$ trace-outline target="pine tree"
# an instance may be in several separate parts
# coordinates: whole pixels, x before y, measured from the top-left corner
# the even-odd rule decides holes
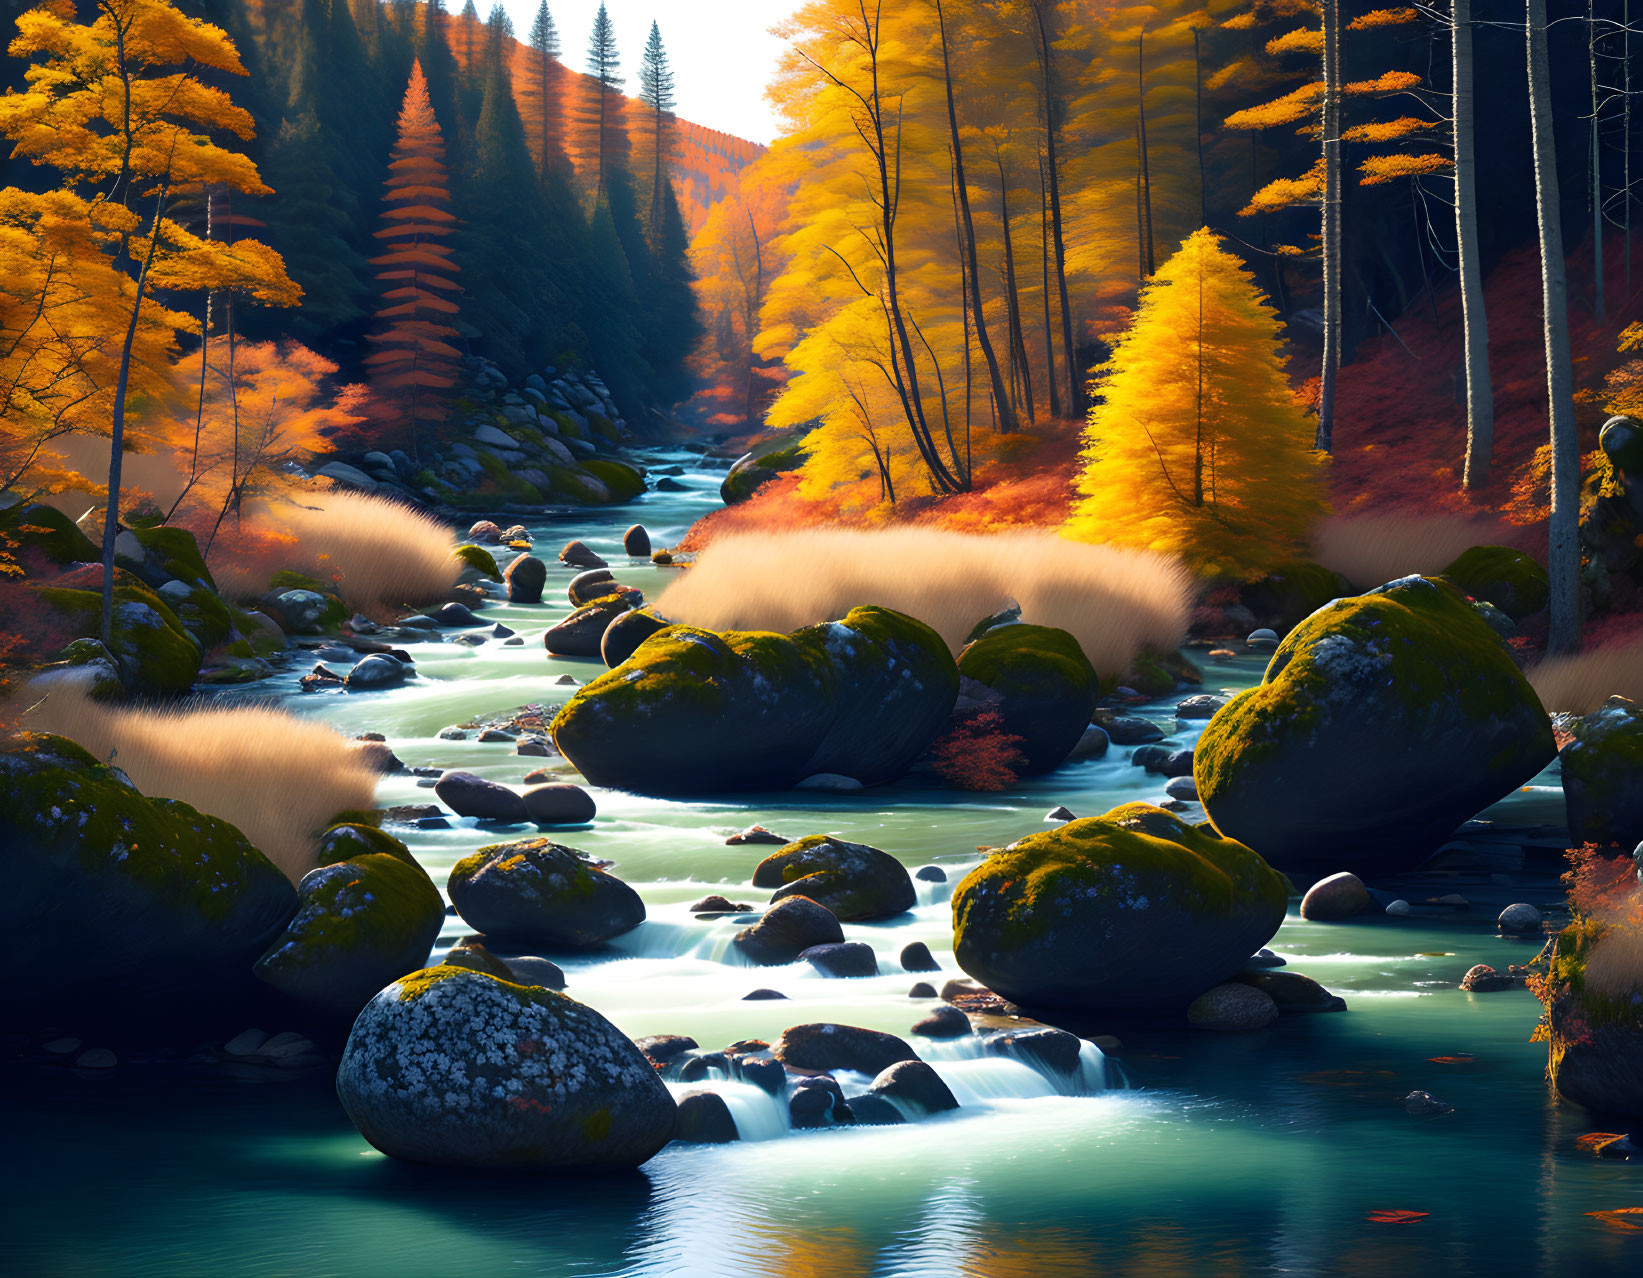
[[[1177,554],[1205,576],[1232,579],[1253,577],[1297,552],[1324,506],[1318,463],[1309,449],[1311,432],[1293,397],[1281,357],[1282,325],[1244,265],[1205,228],[1190,236],[1144,288],[1133,324],[1116,345],[1104,375],[1103,400],[1090,411],[1084,471],[1077,484],[1082,497],[1068,522],[1067,534],[1081,540],[1139,547]]]
[[[565,162],[563,133],[562,72],[559,36],[547,4],[544,0],[536,12],[529,35],[529,47],[516,74],[520,113],[527,125],[527,138],[540,175],[545,179],[550,171],[560,168]]]
[[[1483,284],[1476,187],[1472,0],[1452,0],[1451,20],[1453,105],[1451,118],[1454,153],[1457,268],[1460,282],[1467,409],[1467,445],[1462,484],[1469,489],[1480,488],[1488,479],[1493,443],[1493,400],[1488,353],[1489,340]]]
[[[95,20],[80,25],[69,8],[43,5],[20,16],[11,56],[38,59],[27,71],[27,90],[8,92],[0,103],[0,133],[12,140],[14,156],[57,169],[72,193],[85,188],[92,224],[107,235],[114,268],[122,277],[120,298],[105,315],[106,338],[121,347],[110,414],[110,455],[103,535],[102,639],[111,640],[115,540],[118,529],[126,412],[137,364],[134,358],[150,290],[174,294],[218,290],[236,290],[270,304],[294,305],[301,296],[276,253],[252,239],[229,244],[198,238],[166,215],[178,192],[217,186],[252,194],[269,193],[250,158],[219,145],[211,136],[222,131],[247,141],[255,134],[251,115],[193,73],[202,68],[227,76],[245,75],[235,47],[221,29],[185,16],[165,0],[97,0]],[[191,325],[187,317],[164,311],[159,320],[175,330]]]
[[[578,165],[591,196],[596,200],[607,188],[612,170],[619,167],[626,169],[628,149],[618,52],[611,20],[603,2],[596,15],[589,42],[587,66],[588,74],[577,115],[577,133]]]
[[[639,76],[641,100],[648,109],[644,125],[645,149],[650,187],[648,229],[653,245],[659,241],[662,230],[664,185],[671,184],[671,169],[677,158],[674,78],[669,66],[658,23],[653,21],[642,58]]]
[[[372,260],[383,288],[376,316],[380,329],[372,338],[373,352],[365,359],[374,392],[390,423],[404,425],[413,458],[418,457],[422,428],[442,421],[446,413],[445,392],[455,385],[460,354],[454,345],[458,267],[448,240],[454,229],[442,131],[434,112],[420,61],[415,61],[405,94],[383,200],[382,224],[375,234],[387,251]]]

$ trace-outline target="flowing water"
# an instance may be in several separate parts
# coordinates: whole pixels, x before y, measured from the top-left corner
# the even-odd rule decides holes
[[[744,1139],[721,1146],[670,1146],[631,1177],[554,1179],[403,1167],[375,1153],[346,1121],[324,1076],[260,1086],[213,1071],[183,1078],[135,1066],[90,1079],[47,1070],[12,1080],[2,1256],[21,1274],[467,1274],[1050,1275],[1095,1273],[1643,1273],[1643,1231],[1589,1213],[1643,1206],[1643,1165],[1597,1161],[1576,1143],[1594,1120],[1547,1097],[1543,1047],[1528,1042],[1539,1008],[1525,990],[1470,996],[1455,986],[1472,964],[1527,962],[1537,946],[1495,936],[1492,919],[1505,902],[1559,900],[1552,855],[1517,865],[1512,843],[1479,835],[1483,868],[1406,886],[1411,897],[1459,891],[1475,903],[1468,911],[1322,925],[1289,917],[1272,948],[1347,1000],[1346,1014],[1287,1016],[1268,1032],[1227,1037],[1118,1026],[1124,1050],[1110,1059],[1088,1044],[1075,1076],[978,1054],[974,1043],[915,1041],[961,1101],[959,1111],[901,1126],[792,1132],[782,1102],[721,1075],[691,1085],[721,1092]],[[1056,803],[1088,816],[1130,799],[1162,799],[1162,784],[1117,749],[1000,794],[968,794],[911,782],[851,795],[794,792],[679,802],[597,791],[598,819],[553,837],[604,859],[645,898],[648,922],[593,954],[558,955],[571,993],[633,1035],[680,1032],[710,1049],[829,1019],[904,1034],[934,1003],[907,996],[914,980],[954,977],[948,894],[979,852],[1041,828]],[[946,871],[947,883],[919,882],[919,907],[897,921],[844,927],[876,950],[881,976],[832,981],[802,966],[746,968],[728,944],[741,921],[694,919],[687,905],[707,892],[759,903],[749,878],[767,848],[725,846],[728,834],[755,821],[789,837],[828,831]],[[406,765],[462,768],[515,785],[528,769],[564,761],[515,756],[510,745],[439,739],[440,728],[533,705],[554,706],[601,666],[545,656],[540,633],[570,609],[555,565],[543,607],[492,604],[482,615],[519,631],[523,647],[418,644],[416,680],[390,693],[297,695],[298,666],[278,680],[292,707],[352,733],[381,731]],[[637,520],[664,546],[717,504],[718,474],[690,470],[684,493],[652,493],[631,506],[532,529],[545,559],[574,536],[609,558],[618,577],[655,597],[675,570],[626,563],[620,531]],[[464,821],[407,837],[438,883],[462,855],[504,836]],[[1501,824],[1544,827],[1562,820],[1556,776],[1546,776],[1487,814]],[[1237,689],[1259,680],[1257,658],[1206,662],[1206,688]],[[896,959],[910,940],[927,942],[945,975],[908,976]],[[1418,1087],[1455,1106],[1441,1119],[1406,1115],[1399,1099]],[[412,777],[385,778],[382,805],[432,801]],[[1171,697],[1142,707],[1185,746],[1198,726],[1175,724]],[[781,991],[785,1001],[745,1001],[759,986]],[[697,464],[685,454],[658,454],[651,465]],[[449,918],[442,947],[466,930]]]

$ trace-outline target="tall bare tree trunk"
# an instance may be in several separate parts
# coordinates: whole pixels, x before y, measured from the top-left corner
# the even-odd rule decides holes
[[[997,404],[1001,431],[1012,432],[1018,428],[1014,407],[1010,403],[987,327],[981,299],[975,237],[966,182],[960,133],[957,119],[948,44],[941,0],[935,0],[942,54],[954,184],[958,195],[964,237],[967,271],[977,341],[987,366],[992,392]]]
[[[1601,171],[1600,104],[1597,59],[1597,38],[1593,0],[1587,0],[1589,79],[1591,112],[1590,155],[1590,168],[1594,273],[1594,313],[1598,320],[1604,320],[1606,308],[1603,233],[1603,193]]]
[[[995,161],[999,177],[1005,272],[1004,284],[1007,302],[1007,315],[1012,366],[1018,365],[1029,424],[1035,423],[1034,402],[1031,373],[1025,345],[1013,248],[1007,177],[1000,153],[995,150]]]
[[[1061,418],[1060,393],[1055,359],[1051,299],[1050,260],[1051,251],[1048,202],[1046,197],[1043,156],[1039,154],[1042,289],[1044,328],[1044,340],[1050,416],[1055,420]]]
[[[1073,328],[1065,262],[1066,258],[1056,150],[1057,99],[1054,81],[1053,49],[1046,16],[1046,0],[1036,0],[1033,5],[1042,88],[1046,147],[1046,170],[1049,185],[1051,227],[1055,256],[1055,266],[1061,313],[1061,333],[1068,395],[1068,416],[1078,416],[1082,410],[1082,400],[1072,334]]]
[[[1144,66],[1144,30],[1138,38],[1137,85],[1139,172],[1142,226],[1144,235],[1144,253],[1145,277],[1150,277],[1156,269],[1156,255],[1154,242],[1149,159],[1146,129]]]
[[[1568,328],[1566,267],[1562,237],[1547,42],[1546,0],[1526,0],[1527,78],[1530,99],[1537,208],[1541,248],[1545,354],[1547,370],[1549,432],[1552,456],[1550,514],[1548,524],[1548,572],[1550,584],[1548,653],[1569,654],[1579,649],[1581,624],[1580,607],[1578,524],[1579,459],[1573,407],[1570,344]]]
[[[1461,299],[1468,430],[1463,482],[1466,489],[1477,489],[1487,482],[1492,455],[1493,415],[1492,386],[1488,354],[1488,331],[1480,256],[1476,192],[1473,35],[1470,0],[1452,0],[1452,71],[1456,238]]]
[[[1207,228],[1209,220],[1207,210],[1207,184],[1203,140],[1200,28],[1195,25],[1192,29],[1195,79],[1194,85],[1195,95],[1195,138],[1200,190],[1200,225]]]
[[[1321,234],[1323,309],[1323,348],[1315,448],[1326,453],[1332,449],[1336,386],[1342,334],[1341,275],[1341,132],[1340,108],[1341,86],[1339,52],[1340,40],[1338,0],[1322,0],[1324,93],[1322,116],[1322,152],[1325,171]]]

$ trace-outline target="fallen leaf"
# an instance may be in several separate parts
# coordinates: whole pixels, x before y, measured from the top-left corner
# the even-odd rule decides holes
[[[1599,1220],[1606,1224],[1631,1230],[1643,1230],[1643,1207],[1631,1207],[1602,1211],[1588,1212],[1586,1214]]]
[[[1366,1218],[1369,1222],[1400,1224],[1415,1223],[1428,1217],[1431,1213],[1398,1209],[1384,1209],[1370,1212]]]
[[[1577,1145],[1584,1149],[1594,1149],[1598,1146],[1625,1135],[1621,1133],[1599,1132],[1590,1132],[1577,1138]]]
[[[1462,1053],[1457,1055],[1428,1057],[1430,1063],[1451,1064],[1474,1063],[1476,1058],[1471,1053]]]

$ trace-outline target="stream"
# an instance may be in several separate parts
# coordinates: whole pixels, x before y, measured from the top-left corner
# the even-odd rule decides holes
[[[1466,867],[1387,884],[1412,900],[1460,892],[1472,908],[1318,925],[1291,914],[1270,948],[1347,1001],[1345,1014],[1286,1015],[1270,1031],[1228,1036],[1113,1025],[1124,1047],[1109,1058],[1087,1043],[1078,1075],[1056,1075],[959,1041],[910,1040],[962,1102],[959,1111],[901,1126],[791,1132],[784,1103],[723,1077],[692,1084],[724,1093],[744,1139],[721,1146],[670,1145],[636,1174],[613,1179],[513,1176],[401,1166],[373,1151],[347,1121],[325,1076],[254,1083],[218,1072],[180,1078],[132,1067],[90,1080],[41,1073],[10,1093],[6,1252],[16,1275],[425,1274],[1052,1275],[1094,1273],[1643,1273],[1643,1233],[1587,1214],[1643,1205],[1643,1167],[1598,1161],[1576,1143],[1595,1123],[1547,1094],[1544,1046],[1528,1042],[1540,1009],[1527,990],[1468,995],[1456,986],[1471,965],[1529,962],[1539,944],[1496,936],[1494,917],[1513,900],[1557,907],[1562,793],[1552,772],[1485,814]],[[550,836],[604,860],[645,899],[647,922],[593,953],[549,955],[566,970],[567,990],[631,1035],[688,1034],[707,1050],[819,1020],[907,1033],[936,1002],[908,997],[913,982],[962,976],[952,959],[949,891],[989,846],[1041,829],[1056,804],[1092,816],[1126,800],[1162,801],[1164,783],[1117,748],[1000,794],[964,793],[913,781],[848,795],[798,791],[681,802],[596,790],[597,820]],[[655,599],[677,570],[626,560],[621,531],[640,521],[662,547],[719,504],[718,479],[693,453],[657,452],[643,458],[652,469],[683,465],[685,489],[530,527],[550,573],[543,606],[491,603],[481,615],[517,630],[524,646],[415,645],[417,678],[391,692],[299,694],[303,660],[258,689],[351,735],[375,730],[409,767],[462,768],[511,785],[540,765],[574,776],[563,759],[518,757],[510,744],[440,739],[440,729],[537,704],[551,710],[602,666],[544,655],[541,632],[571,611],[557,549],[574,536],[611,561],[613,574]],[[751,871],[771,847],[726,847],[726,836],[756,822],[790,838],[827,831],[945,871],[946,883],[918,881],[918,908],[893,922],[843,926],[877,951],[879,977],[828,980],[803,964],[754,970],[730,948],[738,919],[696,920],[687,905],[709,893],[762,904]],[[475,847],[536,831],[482,831],[454,818],[449,829],[396,829],[438,883]],[[1263,658],[1209,659],[1198,649],[1207,692],[1258,682]],[[1179,693],[1138,707],[1186,747],[1202,725],[1174,722]],[[433,802],[414,775],[383,778],[378,805]],[[911,940],[927,943],[943,972],[909,976],[897,956]],[[1405,1114],[1400,1098],[1425,1089],[1455,1107],[1439,1119]],[[469,930],[448,916],[441,949]],[[761,986],[781,991],[786,1001],[746,1001]]]

